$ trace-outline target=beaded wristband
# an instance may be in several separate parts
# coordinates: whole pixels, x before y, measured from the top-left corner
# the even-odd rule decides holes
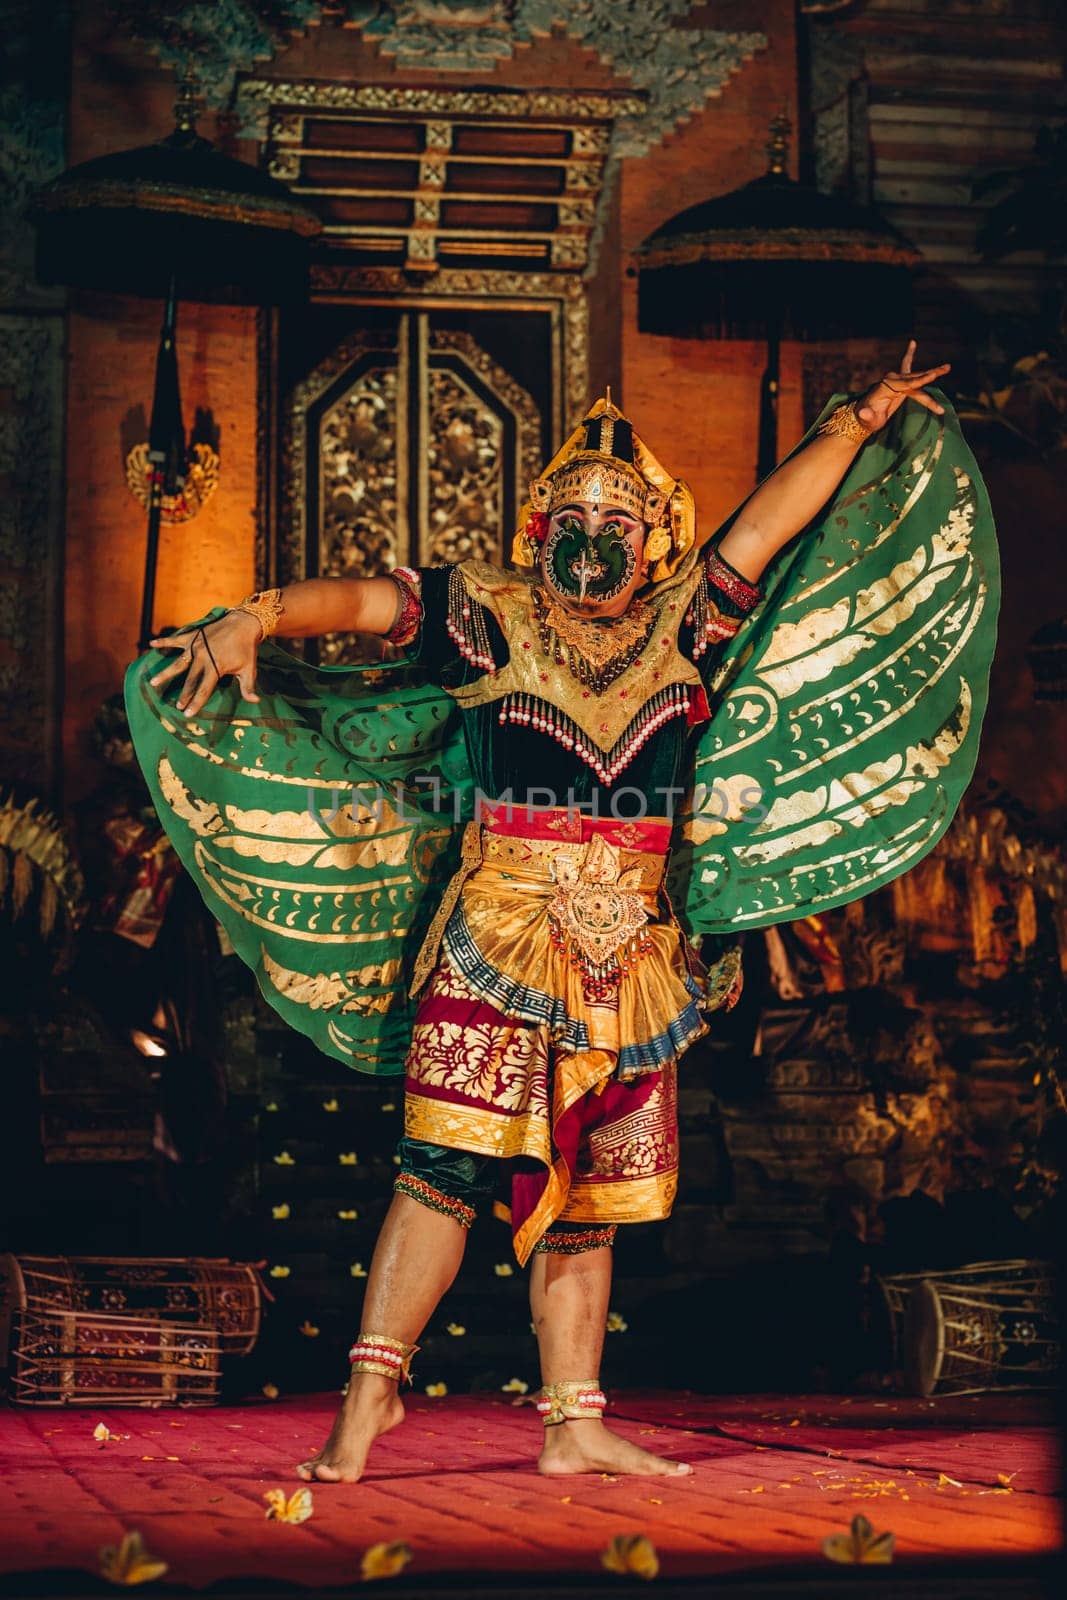
[[[421,576],[416,570],[405,567],[398,567],[389,575],[398,589],[398,611],[392,627],[383,637],[390,644],[403,648],[413,643],[418,634],[423,619],[423,609],[421,601]]]

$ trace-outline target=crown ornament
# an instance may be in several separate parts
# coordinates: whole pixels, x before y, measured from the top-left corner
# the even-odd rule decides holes
[[[513,563],[529,567],[537,562],[553,512],[570,502],[581,501],[616,508],[647,524],[645,550],[656,583],[671,575],[695,539],[695,510],[689,486],[669,475],[637,434],[628,418],[611,402],[610,389],[594,405],[557,454],[531,485],[512,550]]]

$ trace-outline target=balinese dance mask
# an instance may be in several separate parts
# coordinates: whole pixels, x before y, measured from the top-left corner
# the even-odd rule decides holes
[[[652,584],[669,577],[693,543],[695,528],[694,502],[688,486],[668,475],[608,396],[598,401],[531,488],[512,550],[513,563],[531,567],[543,558],[547,584],[558,594],[590,610],[613,601],[633,583],[639,559],[647,562]],[[588,518],[565,509],[572,506],[590,507],[596,513]],[[636,524],[644,525],[645,540],[636,535]]]

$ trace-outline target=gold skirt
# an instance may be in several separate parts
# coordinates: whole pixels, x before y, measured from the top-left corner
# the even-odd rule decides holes
[[[407,1136],[442,1146],[515,1160],[510,1211],[517,1257],[523,1262],[554,1220],[607,1223],[658,1220],[669,1215],[677,1185],[676,1061],[707,1026],[697,1007],[702,988],[688,966],[682,933],[660,899],[668,823],[615,823],[555,813],[538,815],[535,826],[521,813],[516,824],[492,819],[466,840],[465,859],[433,951],[436,963],[422,993],[407,1062],[405,1126]]]

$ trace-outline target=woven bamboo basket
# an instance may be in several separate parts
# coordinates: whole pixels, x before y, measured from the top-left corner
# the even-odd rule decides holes
[[[122,1315],[143,1323],[162,1320],[175,1325],[188,1325],[214,1330],[223,1355],[245,1355],[253,1349],[260,1327],[264,1291],[255,1267],[223,1259],[175,1258],[43,1257],[0,1255],[0,1363],[12,1347],[10,1321],[17,1311],[56,1312],[86,1312],[108,1317]]]
[[[220,1397],[221,1341],[217,1329],[170,1321],[65,1310],[42,1311],[19,1309],[12,1318],[10,1397],[15,1403],[38,1406],[154,1406],[164,1404],[213,1404]]]

